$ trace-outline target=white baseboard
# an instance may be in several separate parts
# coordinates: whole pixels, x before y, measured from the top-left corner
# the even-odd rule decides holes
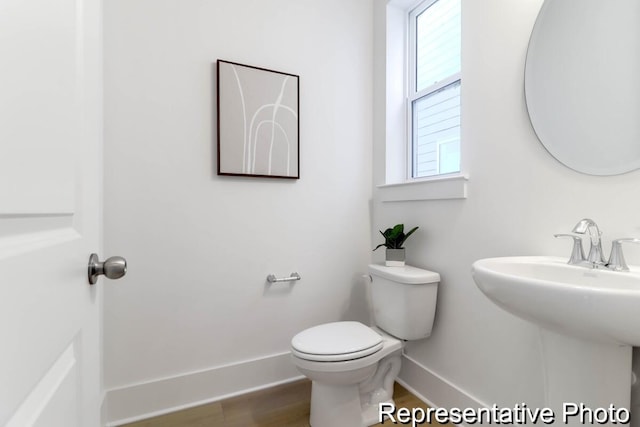
[[[218,367],[203,371],[107,390],[103,404],[107,427],[112,427],[216,401],[297,380],[304,378],[296,369],[290,358],[291,353],[287,352]],[[407,355],[403,355],[402,368],[397,381],[419,398],[433,407],[481,408],[489,406],[432,371]]]
[[[419,398],[427,403],[430,407],[439,408],[479,408],[490,407],[483,402],[418,362],[407,355],[403,355],[401,371],[398,378],[398,382]]]
[[[106,415],[106,426],[111,427],[196,406],[304,378],[296,369],[290,358],[291,353],[287,352],[218,367],[198,372],[107,390],[104,404]]]

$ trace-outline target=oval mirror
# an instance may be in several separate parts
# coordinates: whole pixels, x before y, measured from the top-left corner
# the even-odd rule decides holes
[[[532,125],[539,139],[547,150],[560,162],[577,171],[593,175],[616,175],[640,168],[640,0],[544,0],[530,39],[525,68],[525,91],[527,107]]]

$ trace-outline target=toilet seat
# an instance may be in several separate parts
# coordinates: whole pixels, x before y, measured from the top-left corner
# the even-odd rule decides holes
[[[382,336],[370,328],[359,322],[344,321],[324,324],[307,329],[294,336],[291,342],[293,354],[299,358],[312,361],[327,362],[347,361],[368,356],[377,352],[384,346]]]
[[[384,344],[380,343],[375,346],[356,352],[340,354],[330,355],[321,355],[301,352],[292,347],[292,354],[302,359],[312,361],[327,362],[331,362],[346,361],[365,357],[375,353],[381,349]]]

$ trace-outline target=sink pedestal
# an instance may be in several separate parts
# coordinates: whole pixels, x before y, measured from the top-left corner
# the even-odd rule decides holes
[[[582,405],[589,409],[604,408],[608,410],[611,404],[618,408],[630,409],[632,347],[610,343],[603,343],[561,334],[540,327],[545,374],[545,404],[555,412],[557,425],[563,424],[563,403]],[[584,425],[578,415],[568,419],[570,425]],[[587,416],[586,411],[581,411]],[[598,412],[602,417],[602,411]]]

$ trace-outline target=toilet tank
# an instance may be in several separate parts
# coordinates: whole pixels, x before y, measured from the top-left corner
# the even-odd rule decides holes
[[[434,272],[406,265],[402,267],[389,267],[377,264],[370,264],[369,269],[371,277],[371,296],[374,319],[377,326],[386,332],[400,339],[407,340],[416,340],[428,337],[431,333],[435,314],[438,284],[440,280],[439,274]]]

